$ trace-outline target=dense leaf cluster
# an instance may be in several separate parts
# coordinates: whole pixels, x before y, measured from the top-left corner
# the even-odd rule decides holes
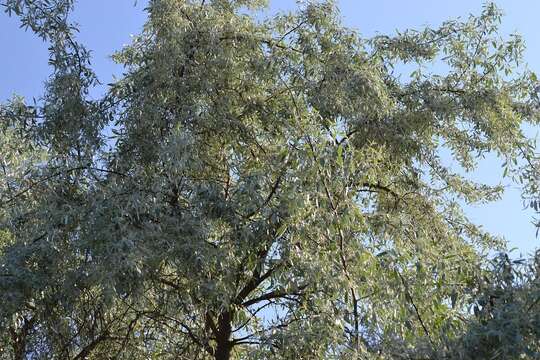
[[[373,359],[506,358],[538,355],[537,268],[520,272],[508,261],[496,272],[487,263],[489,251],[504,249],[504,243],[468,220],[459,204],[497,200],[503,189],[473,182],[466,175],[483,155],[493,152],[503,160],[507,175],[520,179],[532,200],[538,193],[538,164],[533,141],[522,133],[523,124],[538,125],[538,82],[534,74],[519,66],[524,45],[518,35],[502,40],[497,32],[501,14],[493,4],[485,5],[481,15],[427,29],[365,39],[343,27],[333,2],[308,2],[295,11],[261,19],[262,0],[151,0],[145,30],[113,57],[126,71],[100,100],[87,96],[97,80],[89,65],[89,52],[76,41],[68,15],[74,3],[67,0],[6,0],[3,5],[50,45],[50,63],[54,69],[41,100],[31,106],[19,97],[0,107],[0,359]],[[448,159],[456,162],[464,171],[448,166]],[[403,74],[404,65],[415,68],[411,74]]]

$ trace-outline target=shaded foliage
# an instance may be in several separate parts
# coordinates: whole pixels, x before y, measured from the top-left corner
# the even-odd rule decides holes
[[[101,99],[91,100],[87,93],[97,81],[90,67],[88,51],[74,39],[74,27],[68,22],[72,1],[5,1],[3,5],[50,45],[50,62],[54,69],[39,103],[29,106],[19,97],[0,107],[0,147],[3,175],[0,179],[0,291],[4,295],[0,310],[0,359],[263,359],[440,358],[459,348],[460,354],[521,352],[535,357],[528,330],[537,325],[517,324],[523,345],[496,333],[505,317],[514,317],[513,303],[522,311],[531,302],[518,300],[529,284],[505,280],[485,267],[488,251],[505,249],[503,241],[484,232],[464,216],[460,203],[482,203],[498,199],[503,188],[476,183],[444,163],[440,155],[445,150],[468,173],[482,155],[492,151],[502,159],[508,176],[520,177],[531,197],[538,193],[534,143],[521,130],[522,124],[538,124],[537,76],[519,66],[524,45],[517,35],[504,40],[497,34],[501,13],[493,4],[486,4],[481,14],[433,28],[365,39],[342,25],[333,2],[310,2],[292,12],[261,20],[256,14],[265,2],[252,0],[153,0],[148,3],[148,22],[132,43],[113,56],[126,70]],[[494,311],[478,301],[493,292],[502,293]],[[401,63],[413,64],[415,72],[404,78],[397,69]]]

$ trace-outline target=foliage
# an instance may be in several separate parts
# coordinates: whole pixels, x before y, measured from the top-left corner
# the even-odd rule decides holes
[[[535,359],[540,356],[540,331],[539,284],[539,252],[530,260],[519,259],[511,261],[507,254],[501,254],[493,263],[493,269],[485,283],[483,293],[476,302],[473,308],[475,316],[463,337],[457,340],[454,349],[453,358],[460,359],[521,359],[526,358]]]
[[[148,20],[142,33],[113,57],[127,70],[100,100],[91,100],[87,93],[97,81],[89,65],[89,52],[75,40],[68,16],[73,2],[65,0],[5,1],[5,7],[51,45],[50,62],[54,70],[40,102],[31,106],[17,98],[0,108],[0,151],[4,175],[0,179],[0,291],[4,295],[0,310],[0,359],[287,359],[440,358],[471,332],[482,333],[482,326],[498,326],[491,318],[470,329],[471,307],[484,292],[485,260],[489,251],[503,249],[505,244],[465,218],[460,203],[481,203],[497,199],[503,189],[473,182],[445,164],[440,154],[444,151],[466,171],[473,170],[477,159],[491,151],[504,160],[509,176],[521,177],[534,194],[534,171],[525,171],[519,160],[535,160],[533,142],[520,131],[523,123],[538,124],[537,78],[528,70],[515,71],[524,47],[518,35],[505,41],[496,33],[501,14],[493,4],[486,4],[481,15],[442,24],[439,28],[364,39],[342,26],[333,2],[309,2],[293,12],[261,20],[257,12],[265,2],[252,0],[152,0],[148,6]],[[400,65],[409,64],[416,69],[408,76],[401,76]]]

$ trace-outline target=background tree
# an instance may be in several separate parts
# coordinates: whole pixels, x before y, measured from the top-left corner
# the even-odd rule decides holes
[[[527,70],[514,74],[515,64],[520,62],[523,45],[518,35],[504,41],[496,34],[501,12],[488,3],[480,16],[445,23],[439,28],[364,39],[342,26],[333,2],[312,2],[292,12],[261,20],[255,16],[263,0],[150,0],[147,25],[133,43],[114,56],[127,70],[102,99],[90,100],[87,92],[96,82],[86,49],[74,39],[68,16],[72,1],[7,1],[3,5],[52,46],[50,60],[54,69],[41,102],[31,107],[17,99],[2,107],[2,154],[9,154],[0,186],[2,237],[0,285],[5,298],[0,308],[3,349],[6,357],[59,359],[154,358],[216,359],[437,358],[451,350],[453,340],[462,338],[468,324],[469,307],[483,290],[486,252],[503,248],[503,242],[481,231],[464,216],[459,202],[479,203],[499,198],[502,189],[472,182],[446,166],[439,156],[444,149],[467,171],[474,169],[476,159],[491,151],[506,161],[510,173],[520,170],[516,159],[534,157],[534,149],[519,127],[524,123],[538,124],[537,79]],[[396,69],[403,63],[413,64],[417,70],[405,78]],[[15,135],[21,150],[7,153]]]
[[[475,316],[470,322],[467,332],[461,338],[456,339],[453,353],[448,357],[459,359],[499,359],[539,358],[540,352],[540,327],[538,263],[538,252],[533,258],[527,259],[510,260],[507,254],[502,254],[493,261],[491,274],[485,280],[483,293],[476,302],[473,308]]]

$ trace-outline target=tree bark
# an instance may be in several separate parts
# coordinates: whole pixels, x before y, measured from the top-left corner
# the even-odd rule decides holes
[[[217,345],[214,355],[216,360],[229,360],[230,358],[233,345],[230,339],[232,331],[232,327],[231,322],[232,315],[230,311],[224,311],[219,317],[218,325],[219,327],[218,332],[216,337]]]
[[[34,321],[32,318],[30,319],[23,317],[23,325],[18,333],[14,327],[10,329],[12,343],[13,353],[13,360],[24,360],[26,357],[26,345],[27,337],[33,325]]]
[[[218,343],[215,354],[215,359],[218,360],[229,360],[230,358],[232,348],[231,344],[227,342],[228,343]]]

